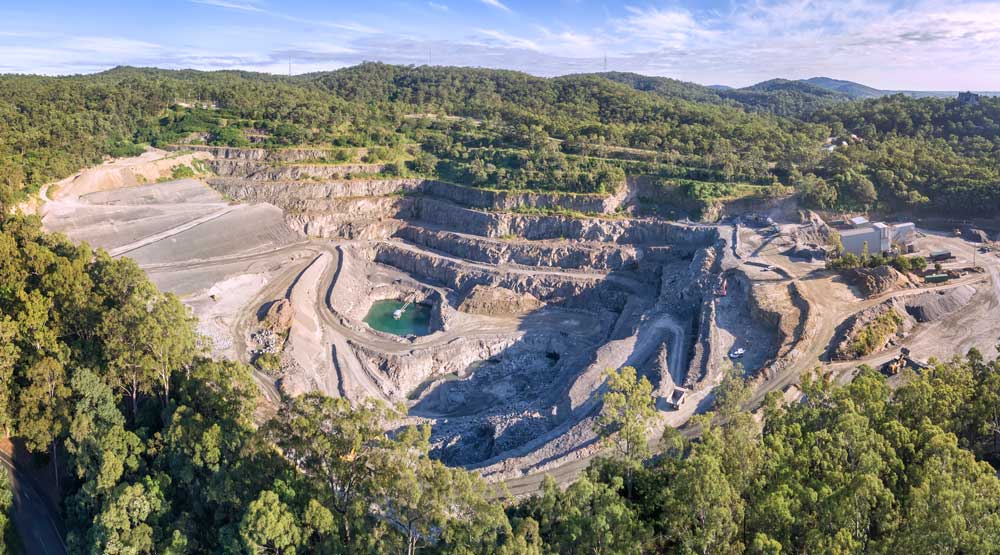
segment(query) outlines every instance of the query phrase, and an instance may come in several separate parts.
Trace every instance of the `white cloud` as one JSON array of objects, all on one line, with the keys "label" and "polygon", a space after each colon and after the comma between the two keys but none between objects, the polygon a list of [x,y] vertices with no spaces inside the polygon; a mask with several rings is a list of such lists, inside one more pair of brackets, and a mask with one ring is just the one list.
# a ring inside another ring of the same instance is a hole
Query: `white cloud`
[{"label": "white cloud", "polygon": [[484,4],[508,12],[513,11],[507,6],[499,0],[479,0]]},{"label": "white cloud", "polygon": [[190,0],[192,3],[218,7],[242,11],[253,12],[265,12],[256,2],[235,0]]},{"label": "white cloud", "polygon": [[627,17],[614,21],[615,27],[621,32],[636,38],[641,41],[663,47],[680,48],[685,46],[696,37],[703,38],[714,34],[696,20],[690,11],[679,9],[664,9],[653,7],[641,8],[633,6],[626,6]]},{"label": "white cloud", "polygon": [[433,2],[427,2],[427,5],[431,8],[437,11],[444,12],[448,12],[449,8],[447,5],[439,3]]},{"label": "white cloud", "polygon": [[480,34],[491,38],[500,43],[504,46],[538,51],[542,50],[538,43],[532,40],[511,35],[497,30],[489,29],[476,29],[475,31]]},{"label": "white cloud", "polygon": [[[216,17],[196,28],[197,48],[178,43],[171,35],[146,41],[114,36],[71,36],[41,33],[36,26],[0,30],[0,71],[63,73],[94,71],[120,64],[207,68],[234,68],[286,72],[289,56],[296,71],[330,69],[367,60],[422,64],[433,51],[433,63],[511,68],[544,75],[601,70],[605,51],[609,53],[608,69],[663,75],[709,84],[745,85],[775,77],[800,78],[822,75],[859,81],[879,88],[1000,90],[1000,10],[995,0],[841,0],[837,3],[819,0],[734,0],[724,10],[701,11],[694,0],[674,0],[652,4],[652,0],[635,0],[590,26],[570,25],[553,17],[544,21],[525,10],[514,21],[492,24],[490,14],[467,14],[450,0],[423,0],[427,11],[448,8],[456,15],[482,18],[466,27],[436,29],[417,21],[396,23],[388,31],[355,21],[278,12],[280,3],[260,0],[189,0],[196,3],[245,12],[259,31],[246,31]],[[502,0],[477,0],[500,10],[511,11]]]}]

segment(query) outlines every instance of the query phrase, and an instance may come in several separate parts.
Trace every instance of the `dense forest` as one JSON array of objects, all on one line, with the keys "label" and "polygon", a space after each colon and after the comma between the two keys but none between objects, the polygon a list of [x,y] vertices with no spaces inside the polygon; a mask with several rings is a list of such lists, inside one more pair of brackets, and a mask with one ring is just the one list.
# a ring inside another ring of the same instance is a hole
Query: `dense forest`
[{"label": "dense forest", "polygon": [[336,147],[373,147],[390,150],[391,172],[434,176],[480,187],[602,193],[618,189],[628,175],[653,175],[670,185],[679,179],[766,186],[777,183],[793,187],[807,205],[821,208],[929,211],[958,216],[993,215],[1000,200],[1000,98],[918,99],[896,95],[861,100],[805,82],[774,80],[743,89],[720,90],[668,79],[615,73],[567,76],[547,79],[509,71],[459,68],[398,66],[370,63],[331,72],[285,77],[239,72],[206,72],[119,68],[95,75],[66,77],[0,76],[0,184],[8,203],[46,183],[110,155],[135,154],[148,144],[164,146],[200,133],[209,144],[245,145],[247,128],[266,134],[265,148],[302,144]]},{"label": "dense forest", "polygon": [[[719,388],[713,412],[696,418],[684,435],[671,429],[654,449],[641,439],[655,414],[651,384],[628,367],[612,373],[597,431],[607,446],[607,458],[597,460],[580,480],[563,490],[550,481],[537,496],[515,501],[465,470],[446,467],[428,456],[428,429],[406,428],[387,435],[383,427],[399,418],[403,408],[374,403],[356,406],[314,393],[286,401],[271,417],[257,412],[257,388],[245,365],[206,359],[190,313],[171,295],[158,292],[134,263],[42,231],[35,217],[8,216],[0,224],[0,424],[56,473],[69,552],[82,554],[309,553],[563,554],[994,553],[1000,551],[1000,480],[994,467],[1000,441],[1000,361],[987,361],[975,351],[905,378],[903,386],[891,391],[882,375],[863,367],[851,385],[837,387],[819,376],[805,381],[798,401],[771,394],[757,415],[744,411],[751,389],[734,371]],[[9,488],[0,480],[0,526],[10,505]]]}]

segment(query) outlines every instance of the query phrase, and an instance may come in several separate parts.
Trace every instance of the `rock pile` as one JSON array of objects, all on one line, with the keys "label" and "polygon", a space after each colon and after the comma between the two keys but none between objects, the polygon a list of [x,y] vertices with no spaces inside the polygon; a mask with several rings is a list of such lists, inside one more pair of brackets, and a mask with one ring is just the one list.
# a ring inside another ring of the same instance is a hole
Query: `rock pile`
[{"label": "rock pile", "polygon": [[500,315],[510,315],[523,314],[539,308],[545,304],[529,293],[519,294],[509,289],[498,287],[491,287],[477,284],[466,297],[458,308],[462,312],[473,314],[489,315],[493,316]]},{"label": "rock pile", "polygon": [[939,320],[955,312],[968,304],[977,290],[970,285],[961,285],[944,291],[933,291],[916,296],[906,302],[906,311],[921,323]]},{"label": "rock pile", "polygon": [[251,334],[250,338],[252,343],[258,347],[251,349],[251,354],[258,355],[272,353],[277,353],[280,349],[278,336],[272,331],[268,329],[261,329]]},{"label": "rock pile", "polygon": [[272,303],[268,309],[263,319],[263,325],[274,334],[282,334],[289,330],[293,321],[294,313],[293,307],[289,300],[283,298]]},{"label": "rock pile", "polygon": [[847,278],[851,283],[859,288],[863,296],[868,297],[876,296],[887,292],[899,287],[906,287],[908,282],[902,274],[890,266],[885,265],[874,268],[861,268],[853,270],[847,273]]}]

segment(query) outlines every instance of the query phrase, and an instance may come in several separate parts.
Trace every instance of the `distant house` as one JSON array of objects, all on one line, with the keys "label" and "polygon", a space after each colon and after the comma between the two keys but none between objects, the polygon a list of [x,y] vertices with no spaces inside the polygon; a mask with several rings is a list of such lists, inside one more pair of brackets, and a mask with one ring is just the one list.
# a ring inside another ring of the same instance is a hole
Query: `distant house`
[{"label": "distant house", "polygon": [[869,220],[862,216],[858,216],[849,219],[848,222],[851,226],[855,228],[859,228],[868,224]]}]

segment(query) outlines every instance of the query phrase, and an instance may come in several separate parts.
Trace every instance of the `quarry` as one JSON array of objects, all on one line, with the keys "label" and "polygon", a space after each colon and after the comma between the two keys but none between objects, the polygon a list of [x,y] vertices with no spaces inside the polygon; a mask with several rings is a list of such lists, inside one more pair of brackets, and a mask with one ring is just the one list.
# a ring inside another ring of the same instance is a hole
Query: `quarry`
[{"label": "quarry", "polygon": [[[682,427],[692,415],[711,410],[713,389],[734,365],[753,383],[755,403],[772,391],[785,391],[818,366],[839,381],[848,381],[860,364],[878,366],[905,353],[922,361],[975,347],[991,353],[1000,335],[1000,258],[954,233],[916,228],[916,252],[950,252],[937,272],[949,278],[939,284],[889,268],[844,273],[826,269],[825,252],[831,231],[822,218],[789,202],[720,208],[714,222],[669,221],[639,209],[639,184],[631,180],[610,195],[485,190],[431,179],[378,177],[379,165],[325,163],[322,149],[263,149],[185,146],[112,162],[83,171],[42,191],[45,228],[136,261],[159,287],[180,296],[199,319],[201,332],[212,340],[212,355],[251,362],[266,404],[314,390],[356,401],[369,397],[407,406],[407,418],[390,425],[429,424],[434,457],[519,488],[547,472],[567,474],[601,449],[593,430],[608,369],[633,366],[653,383],[660,416],[651,441],[667,426]],[[171,168],[195,163],[207,169],[195,178],[170,180]]]}]

